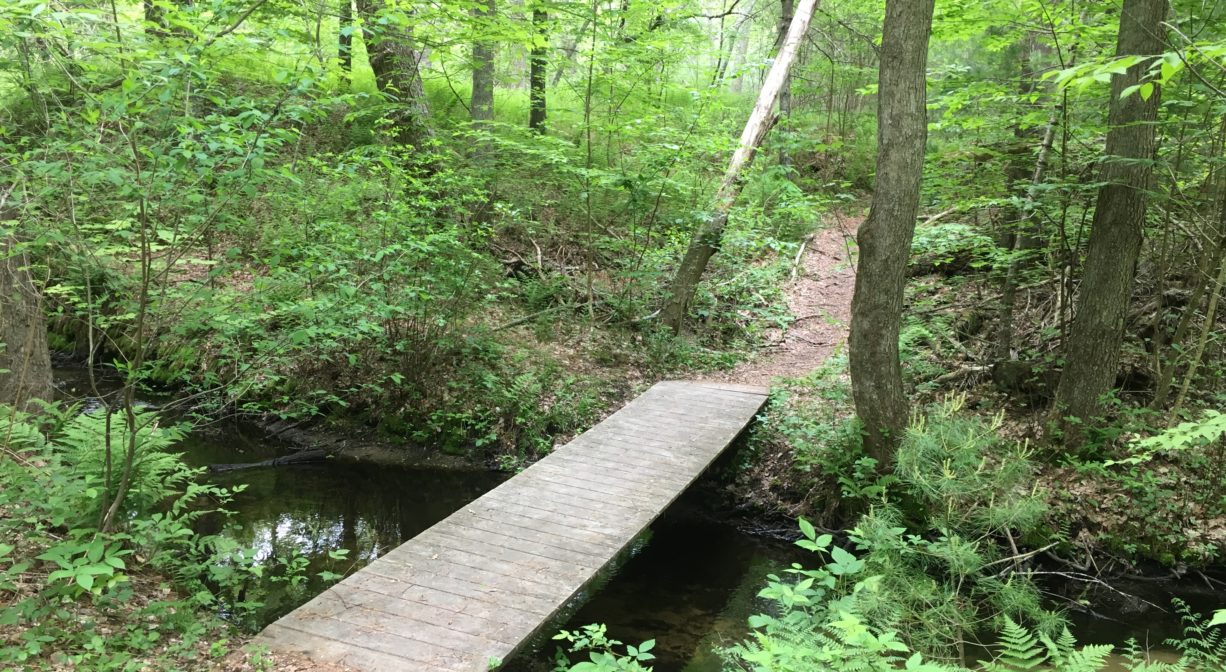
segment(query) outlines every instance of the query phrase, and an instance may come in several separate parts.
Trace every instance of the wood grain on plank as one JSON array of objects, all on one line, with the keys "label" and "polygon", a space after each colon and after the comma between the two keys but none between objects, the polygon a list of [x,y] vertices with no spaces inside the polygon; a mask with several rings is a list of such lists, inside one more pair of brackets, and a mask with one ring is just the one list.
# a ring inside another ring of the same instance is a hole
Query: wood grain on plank
[{"label": "wood grain on plank", "polygon": [[596,426],[424,532],[376,560],[265,629],[258,639],[271,648],[362,670],[400,670],[430,672],[480,672],[505,659],[575,596],[674,501],[751,422],[766,401],[766,390],[745,386],[670,381],[659,383]]}]

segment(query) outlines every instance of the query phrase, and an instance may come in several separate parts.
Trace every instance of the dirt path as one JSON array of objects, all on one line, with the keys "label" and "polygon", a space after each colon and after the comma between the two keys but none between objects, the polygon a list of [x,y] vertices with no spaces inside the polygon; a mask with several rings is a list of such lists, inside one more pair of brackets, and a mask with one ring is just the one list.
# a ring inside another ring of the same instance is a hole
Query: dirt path
[{"label": "dirt path", "polygon": [[794,279],[784,289],[789,310],[797,319],[786,329],[772,334],[772,342],[749,359],[729,371],[719,372],[705,378],[709,380],[768,386],[773,378],[802,376],[816,368],[827,358],[846,344],[855,279],[854,265],[849,254],[851,242],[864,217],[832,213],[828,218],[826,226],[813,235],[805,249]]}]

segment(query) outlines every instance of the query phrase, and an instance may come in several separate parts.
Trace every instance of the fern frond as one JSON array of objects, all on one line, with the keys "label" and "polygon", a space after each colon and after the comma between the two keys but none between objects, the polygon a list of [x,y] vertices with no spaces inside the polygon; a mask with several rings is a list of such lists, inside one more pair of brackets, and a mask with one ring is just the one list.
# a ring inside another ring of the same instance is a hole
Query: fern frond
[{"label": "fern frond", "polygon": [[999,656],[985,667],[989,669],[1002,672],[1023,672],[1037,668],[1049,659],[1038,639],[1028,629],[1005,616],[1003,629],[999,637],[998,645],[1000,649]]}]

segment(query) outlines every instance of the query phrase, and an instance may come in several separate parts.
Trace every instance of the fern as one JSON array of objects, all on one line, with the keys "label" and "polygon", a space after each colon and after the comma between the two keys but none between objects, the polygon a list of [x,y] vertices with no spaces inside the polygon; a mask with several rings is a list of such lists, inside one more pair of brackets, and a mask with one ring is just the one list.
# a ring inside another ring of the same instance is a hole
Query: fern
[{"label": "fern", "polygon": [[1167,644],[1177,649],[1182,655],[1181,662],[1185,662],[1192,668],[1214,672],[1226,672],[1226,639],[1222,628],[1213,625],[1213,620],[1206,619],[1199,614],[1193,612],[1188,604],[1176,598],[1171,602],[1184,624],[1184,637],[1167,640]]},{"label": "fern", "polygon": [[1031,670],[1045,663],[1049,658],[1037,638],[1027,629],[1005,615],[1003,630],[999,637],[1000,654],[997,659],[984,665],[985,669],[995,672],[1011,672]]}]

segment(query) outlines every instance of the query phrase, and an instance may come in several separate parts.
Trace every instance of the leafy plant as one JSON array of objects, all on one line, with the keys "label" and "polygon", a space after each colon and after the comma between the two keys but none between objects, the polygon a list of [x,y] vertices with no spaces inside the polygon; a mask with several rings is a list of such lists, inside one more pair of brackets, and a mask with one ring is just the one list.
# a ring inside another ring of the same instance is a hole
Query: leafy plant
[{"label": "leafy plant", "polygon": [[[619,641],[608,637],[605,624],[589,624],[576,631],[563,630],[554,636],[552,640],[567,642],[567,649],[558,648],[555,658],[555,672],[651,672],[652,668],[643,664],[655,659],[655,655],[649,652],[655,647],[655,640],[648,640],[636,646],[626,645]],[[588,653],[588,660],[571,664],[568,655],[577,653]]]}]

